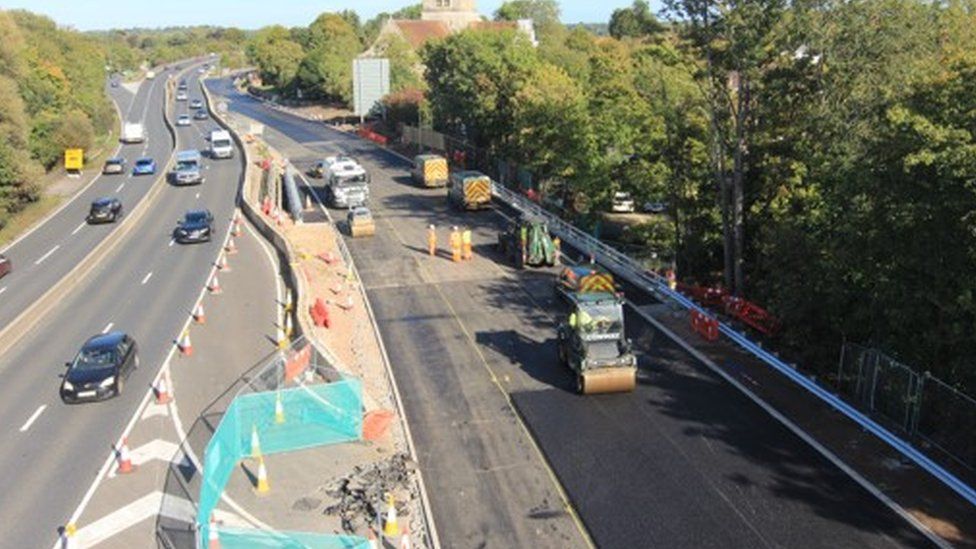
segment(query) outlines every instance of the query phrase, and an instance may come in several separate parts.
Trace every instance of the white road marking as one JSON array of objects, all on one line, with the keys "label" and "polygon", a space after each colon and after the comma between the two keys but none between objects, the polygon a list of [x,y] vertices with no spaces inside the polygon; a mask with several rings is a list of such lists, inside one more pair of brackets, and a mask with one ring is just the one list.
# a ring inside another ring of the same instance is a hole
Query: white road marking
[{"label": "white road marking", "polygon": [[114,325],[114,324],[115,323],[111,322],[103,329],[102,334],[105,334],[109,332]]},{"label": "white road marking", "polygon": [[46,405],[41,405],[30,417],[25,423],[19,430],[21,432],[26,432],[37,418],[41,415],[46,408]]},{"label": "white road marking", "polygon": [[86,224],[86,222],[82,222],[71,234],[74,235],[78,233]]},{"label": "white road marking", "polygon": [[149,281],[153,274],[152,272],[147,273],[143,279],[142,278],[141,284],[144,285]]},{"label": "white road marking", "polygon": [[199,199],[200,197],[200,193],[198,192],[197,194],[196,192],[195,199]]},{"label": "white road marking", "polygon": [[117,188],[115,191],[115,192],[119,192],[124,188],[125,184],[125,182],[122,182]]},{"label": "white road marking", "polygon": [[175,241],[175,239],[171,239],[168,245],[170,247],[172,247],[174,245]]},{"label": "white road marking", "polygon": [[2,287],[4,288],[0,288],[0,294],[3,294],[7,289],[7,287]]},{"label": "white road marking", "polygon": [[40,258],[39,259],[35,261],[35,265],[39,265],[40,264],[56,251],[59,249],[60,245],[56,245],[49,251]]},{"label": "white road marking", "polygon": [[[130,455],[133,466],[139,466],[153,460],[158,460],[166,462],[174,460],[178,463],[183,460],[183,453],[179,451],[179,445],[162,439],[154,439],[146,444],[137,448],[131,450]],[[108,473],[108,478],[114,478],[117,474],[117,466]]]}]

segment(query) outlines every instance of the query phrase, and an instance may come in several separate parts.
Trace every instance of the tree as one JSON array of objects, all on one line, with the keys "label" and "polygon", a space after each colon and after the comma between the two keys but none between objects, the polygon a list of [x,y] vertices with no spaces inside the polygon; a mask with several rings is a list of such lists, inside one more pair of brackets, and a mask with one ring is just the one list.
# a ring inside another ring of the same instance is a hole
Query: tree
[{"label": "tree", "polygon": [[383,25],[390,19],[420,20],[422,13],[422,4],[418,3],[400,9],[392,13],[382,12],[366,22],[362,28],[362,33],[363,43],[367,45],[372,44],[376,39]]},{"label": "tree", "polygon": [[635,0],[631,7],[616,9],[612,13],[608,28],[610,35],[617,39],[630,38],[641,38],[658,34],[664,30],[663,26],[652,13],[646,0]]},{"label": "tree", "polygon": [[260,29],[248,45],[247,49],[249,58],[253,60],[258,67],[262,78],[270,84],[280,88],[284,88],[292,83],[304,55],[302,47],[291,39],[291,33],[282,26],[276,25]]},{"label": "tree", "polygon": [[309,27],[308,49],[301,62],[297,72],[297,80],[300,88],[315,95],[348,103],[352,101],[352,60],[363,49],[356,30],[341,14],[326,13],[319,16]]},{"label": "tree", "polygon": [[391,93],[409,89],[421,89],[424,85],[421,60],[416,51],[404,39],[397,35],[392,34],[383,38],[381,42],[377,43],[374,50],[377,57],[383,57],[388,59],[390,64],[390,81]]},{"label": "tree", "polygon": [[528,19],[532,20],[536,32],[542,41],[563,28],[560,22],[560,9],[556,0],[507,0],[495,12],[494,17],[496,21],[514,21]]}]

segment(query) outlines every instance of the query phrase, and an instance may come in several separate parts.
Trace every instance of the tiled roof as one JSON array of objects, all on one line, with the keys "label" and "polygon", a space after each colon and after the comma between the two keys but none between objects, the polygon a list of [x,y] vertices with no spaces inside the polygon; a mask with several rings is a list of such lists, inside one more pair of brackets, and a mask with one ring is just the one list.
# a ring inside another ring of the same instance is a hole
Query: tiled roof
[{"label": "tiled roof", "polygon": [[429,40],[447,37],[451,34],[450,28],[443,21],[405,20],[395,20],[394,23],[398,28],[405,39],[413,48],[417,49],[424,45]]},{"label": "tiled roof", "polygon": [[479,30],[507,30],[505,29],[515,30],[519,28],[517,22],[513,21],[481,21],[477,22],[473,22],[468,28]]}]

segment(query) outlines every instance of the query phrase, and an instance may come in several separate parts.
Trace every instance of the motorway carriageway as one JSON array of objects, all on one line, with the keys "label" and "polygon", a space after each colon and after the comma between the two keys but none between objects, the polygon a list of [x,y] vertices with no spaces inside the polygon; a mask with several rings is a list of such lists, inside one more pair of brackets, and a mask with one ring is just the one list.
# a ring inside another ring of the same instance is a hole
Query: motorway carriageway
[{"label": "motorway carriageway", "polygon": [[[27,336],[0,358],[0,384],[5,396],[0,402],[0,438],[6,442],[0,449],[0,494],[0,524],[5,525],[0,547],[41,547],[54,542],[57,526],[65,524],[91,484],[115,442],[146,393],[149,385],[171,348],[211,270],[233,213],[241,174],[240,151],[233,160],[205,160],[207,182],[200,186],[176,187],[165,184],[148,213],[113,252]],[[129,377],[122,397],[99,403],[64,405],[57,392],[66,362],[71,360],[87,337],[109,330],[123,330],[134,336],[140,346],[141,367]],[[171,231],[186,209],[208,207],[214,212],[216,233],[211,243],[184,246],[173,244]],[[206,149],[205,134],[218,126],[210,119],[177,130],[177,149]],[[187,69],[191,98],[202,96],[193,65]],[[167,139],[162,128],[151,126],[150,143]],[[174,116],[186,111],[185,103],[176,103]],[[149,110],[162,111],[158,101]],[[163,166],[169,156],[156,159]]]},{"label": "motorway carriageway", "polygon": [[[372,174],[372,209],[378,221],[378,236],[348,242],[371,301],[404,401],[442,542],[447,547],[498,546],[569,547],[588,543],[568,526],[566,513],[534,463],[516,431],[507,398],[499,398],[494,383],[506,392],[555,471],[593,541],[601,547],[910,547],[931,545],[931,541],[752,402],[634,314],[628,314],[628,334],[640,348],[641,381],[635,393],[581,397],[572,393],[570,373],[557,361],[552,273],[533,271],[518,272],[502,265],[492,246],[504,220],[498,213],[462,214],[446,209],[443,190],[420,190],[408,180],[408,163],[368,142],[270,108],[236,93],[224,79],[211,86],[231,100],[230,109],[265,124],[265,137],[302,167],[319,157],[341,151],[356,156]],[[476,257],[473,263],[459,266],[425,257],[425,226],[431,222],[440,227],[443,240],[450,225],[474,224]]]},{"label": "motorway carriageway", "polygon": [[[145,143],[119,145],[117,155],[126,158],[127,164],[124,174],[99,175],[86,187],[68,200],[63,207],[44,222],[2,251],[13,261],[13,271],[0,280],[0,330],[38,299],[93,250],[95,246],[115,230],[118,224],[87,225],[85,221],[91,202],[99,197],[112,196],[120,198],[126,213],[130,212],[147,193],[155,180],[155,176],[131,176],[131,170],[137,158],[148,156],[154,158],[161,171],[172,152],[172,138],[164,123],[162,107],[165,95],[166,73],[160,73],[157,78],[143,81],[134,97],[124,86],[106,88],[115,102],[123,122],[138,122],[144,124],[148,138]],[[86,170],[101,170],[102,165],[89,165]]]}]

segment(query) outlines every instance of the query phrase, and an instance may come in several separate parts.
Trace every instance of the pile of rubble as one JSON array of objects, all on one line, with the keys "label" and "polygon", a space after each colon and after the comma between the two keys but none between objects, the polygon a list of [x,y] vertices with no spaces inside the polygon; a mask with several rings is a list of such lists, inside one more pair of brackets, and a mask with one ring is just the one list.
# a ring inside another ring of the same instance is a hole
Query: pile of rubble
[{"label": "pile of rubble", "polygon": [[412,488],[416,485],[411,477],[418,465],[405,454],[398,453],[385,460],[365,466],[358,466],[348,475],[336,479],[326,486],[325,491],[336,503],[326,508],[323,514],[340,517],[344,532],[352,534],[362,534],[385,511],[387,495],[393,495],[398,516],[403,517],[409,516],[409,503],[417,497]]}]

